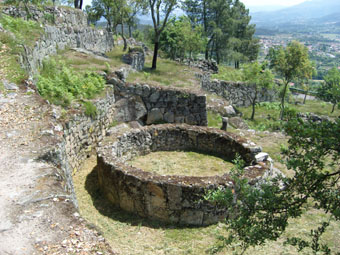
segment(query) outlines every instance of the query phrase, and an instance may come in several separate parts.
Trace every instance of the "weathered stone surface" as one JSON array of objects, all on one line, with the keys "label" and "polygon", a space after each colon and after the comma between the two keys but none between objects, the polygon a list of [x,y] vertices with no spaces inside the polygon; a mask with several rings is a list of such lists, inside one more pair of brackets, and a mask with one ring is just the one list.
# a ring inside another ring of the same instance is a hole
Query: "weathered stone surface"
[{"label": "weathered stone surface", "polygon": [[142,48],[130,47],[128,53],[123,55],[122,60],[125,63],[129,65],[131,65],[132,68],[138,71],[142,71],[144,69],[145,57],[145,53],[143,49]]},{"label": "weathered stone surface", "polygon": [[249,127],[243,119],[239,117],[231,117],[233,118],[229,118],[228,123],[230,123],[234,128],[241,129],[247,129],[248,131]]},{"label": "weathered stone surface", "polygon": [[0,81],[1,82],[3,83],[5,89],[7,90],[11,90],[15,91],[19,89],[19,87],[14,83],[10,83],[10,82],[6,80],[4,80]]},{"label": "weathered stone surface", "polygon": [[[231,104],[238,106],[244,106],[246,107],[252,104],[247,95],[254,93],[254,88],[242,82],[238,82],[224,81],[215,79],[211,80],[210,78],[210,74],[205,74],[200,76],[201,80],[201,88],[206,91],[217,94],[225,99]],[[258,94],[258,102],[268,102],[275,101],[277,97],[277,93],[271,89],[262,89]]]},{"label": "weathered stone surface", "polygon": [[[173,123],[185,123],[194,125],[207,126],[206,96],[196,94],[183,90],[146,85],[123,83],[125,82],[115,80],[114,84],[115,88],[115,95],[117,100],[121,98],[128,98],[133,95],[140,96],[145,106],[147,113],[146,124],[153,124],[162,122]],[[114,79],[110,76],[108,76],[109,81]]]},{"label": "weathered stone surface", "polygon": [[148,113],[147,118],[146,124],[150,125],[151,124],[155,123],[159,123],[163,121],[163,115],[160,109],[159,108],[155,108],[153,109]]},{"label": "weathered stone surface", "polygon": [[[34,76],[37,72],[42,63],[44,58],[57,53],[57,50],[65,49],[66,47],[73,48],[81,48],[92,52],[103,53],[110,51],[114,47],[113,35],[105,30],[100,30],[87,26],[87,17],[81,10],[64,8],[43,7],[43,9],[34,6],[30,6],[30,11],[34,20],[45,23],[43,35],[38,40],[33,47],[29,47],[25,46],[22,56],[19,60],[23,68],[27,71],[30,76]],[[3,13],[16,17],[26,17],[26,11],[22,8],[17,8],[13,6],[5,6],[1,9]],[[51,25],[45,20],[46,14],[55,15],[55,24]]]},{"label": "weathered stone surface", "polygon": [[141,98],[137,96],[129,96],[131,97],[123,98],[117,101],[115,105],[116,113],[115,120],[119,122],[128,122],[132,121],[139,120],[145,116],[146,116],[147,112],[146,108]]},{"label": "weathered stone surface", "polygon": [[[109,195],[109,200],[113,202],[112,194],[123,194],[120,199],[112,203],[129,212],[136,213],[140,216],[178,224],[199,225],[205,225],[215,223],[226,218],[226,209],[203,199],[207,190],[221,187],[230,188],[231,178],[226,174],[221,176],[199,177],[178,176],[174,175],[168,176],[155,174],[132,167],[124,162],[138,155],[144,155],[153,151],[187,150],[211,153],[230,160],[234,159],[237,153],[249,164],[254,163],[259,147],[252,143],[233,134],[218,130],[195,126],[169,124],[144,127],[137,130],[131,130],[112,140],[108,138],[103,141],[103,146],[98,147],[98,172],[99,184],[104,193]],[[267,162],[265,160],[263,165],[251,165],[247,167],[246,176],[256,183],[257,179],[268,172]]]}]

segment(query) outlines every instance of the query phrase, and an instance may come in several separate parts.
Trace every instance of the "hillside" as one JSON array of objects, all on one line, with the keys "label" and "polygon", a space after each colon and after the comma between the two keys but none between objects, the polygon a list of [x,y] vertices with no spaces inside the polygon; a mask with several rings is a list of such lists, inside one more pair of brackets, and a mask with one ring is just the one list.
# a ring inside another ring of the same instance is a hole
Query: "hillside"
[{"label": "hillside", "polygon": [[339,22],[339,15],[336,15],[340,9],[340,1],[336,0],[311,0],[294,6],[279,10],[270,12],[257,12],[252,14],[252,22],[256,24],[259,27],[268,27],[281,26],[285,24],[310,24],[316,22]]}]

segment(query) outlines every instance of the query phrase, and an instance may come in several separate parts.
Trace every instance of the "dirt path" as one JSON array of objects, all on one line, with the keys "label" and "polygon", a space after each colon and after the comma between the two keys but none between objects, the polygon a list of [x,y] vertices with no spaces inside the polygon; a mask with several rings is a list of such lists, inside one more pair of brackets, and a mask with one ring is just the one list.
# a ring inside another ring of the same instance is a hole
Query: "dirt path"
[{"label": "dirt path", "polygon": [[37,161],[43,150],[53,145],[55,141],[54,136],[58,134],[58,125],[51,113],[51,107],[40,99],[36,94],[28,91],[25,87],[17,90],[0,93],[0,232],[0,254],[67,254],[71,253],[82,254],[112,254],[103,237],[94,229],[87,228],[85,220],[81,219],[68,199],[68,195],[63,192],[61,179],[56,168],[49,164]]}]

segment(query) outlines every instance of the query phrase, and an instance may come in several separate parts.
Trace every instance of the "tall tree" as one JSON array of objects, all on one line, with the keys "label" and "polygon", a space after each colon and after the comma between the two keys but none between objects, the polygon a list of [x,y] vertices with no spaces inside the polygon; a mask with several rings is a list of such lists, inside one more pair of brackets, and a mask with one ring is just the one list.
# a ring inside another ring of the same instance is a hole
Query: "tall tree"
[{"label": "tall tree", "polygon": [[74,8],[78,9],[82,9],[83,1],[84,0],[74,0]]},{"label": "tall tree", "polygon": [[339,70],[335,67],[333,67],[333,68],[329,70],[327,74],[324,78],[324,83],[318,90],[318,97],[325,101],[330,102],[333,104],[332,110],[331,113],[333,113],[335,109],[335,106],[339,104],[340,100],[340,70]]},{"label": "tall tree", "polygon": [[248,86],[252,89],[254,93],[248,93],[247,96],[251,102],[252,104],[252,109],[251,120],[254,120],[256,104],[258,103],[258,99],[259,93],[263,90],[270,89],[273,83],[273,76],[270,70],[265,70],[263,66],[261,66],[258,62],[254,62],[243,67],[243,73],[244,79],[246,82],[246,86]]},{"label": "tall tree", "polygon": [[288,85],[291,82],[295,79],[307,79],[311,78],[314,69],[309,59],[308,50],[305,46],[300,43],[296,41],[293,41],[284,48],[280,47],[271,51],[271,65],[278,74],[282,77],[283,81],[283,88],[281,92],[281,105],[280,118],[282,121],[284,114],[285,102],[285,98],[287,93]]},{"label": "tall tree", "polygon": [[114,1],[110,0],[92,0],[92,7],[95,11],[97,14],[102,16],[106,19],[107,23],[107,29],[109,32],[116,31],[116,29],[119,23],[119,18],[117,14],[116,16]]},{"label": "tall tree", "polygon": [[177,5],[177,0],[145,0],[148,4],[149,10],[150,10],[153,23],[154,31],[154,51],[152,63],[152,69],[156,69],[157,67],[157,60],[160,40],[160,36],[163,31],[168,23],[169,16],[176,7]]},{"label": "tall tree", "polygon": [[85,12],[87,15],[88,25],[92,24],[95,25],[96,25],[97,21],[101,18],[102,14],[101,12],[97,12],[94,8],[88,5],[86,5],[85,8]]}]

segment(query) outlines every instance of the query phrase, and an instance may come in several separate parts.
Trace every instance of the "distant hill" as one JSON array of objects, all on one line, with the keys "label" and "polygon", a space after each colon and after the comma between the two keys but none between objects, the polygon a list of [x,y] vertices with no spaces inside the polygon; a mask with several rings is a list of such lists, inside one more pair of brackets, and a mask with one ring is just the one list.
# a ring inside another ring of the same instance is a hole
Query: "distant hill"
[{"label": "distant hill", "polygon": [[339,22],[340,2],[339,0],[310,0],[300,4],[279,10],[275,11],[267,12],[257,12],[252,14],[252,23],[256,23],[258,27],[270,27],[277,26],[281,24],[301,24],[320,21],[325,22]]}]

